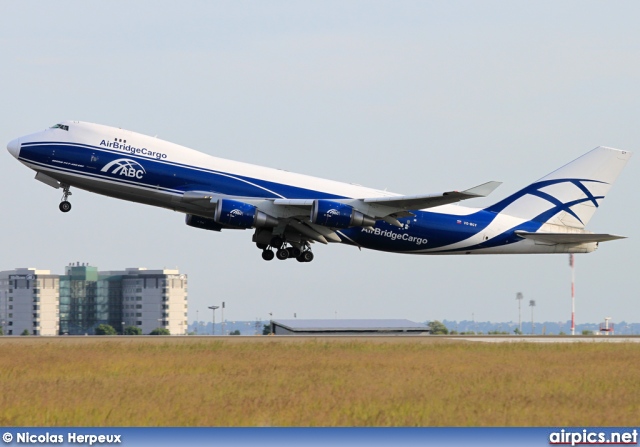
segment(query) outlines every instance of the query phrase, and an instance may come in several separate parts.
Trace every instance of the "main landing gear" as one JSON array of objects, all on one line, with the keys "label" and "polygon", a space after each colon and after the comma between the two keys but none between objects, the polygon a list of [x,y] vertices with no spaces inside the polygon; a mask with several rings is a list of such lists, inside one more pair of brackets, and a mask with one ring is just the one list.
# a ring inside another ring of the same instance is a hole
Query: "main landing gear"
[{"label": "main landing gear", "polygon": [[[315,258],[309,246],[306,242],[304,244],[297,246],[292,245],[287,247],[287,243],[281,238],[275,235],[272,239],[269,245],[261,243],[256,244],[259,249],[262,249],[262,258],[266,261],[270,261],[276,257],[280,260],[292,259],[294,258],[299,262],[310,262]],[[275,254],[272,249],[276,249]]]},{"label": "main landing gear", "polygon": [[71,205],[69,201],[67,201],[68,197],[73,194],[70,191],[70,186],[68,185],[62,184],[64,185],[61,185],[63,189],[63,194],[61,202],[59,205],[60,212],[61,211],[65,213],[70,211],[71,209]]}]

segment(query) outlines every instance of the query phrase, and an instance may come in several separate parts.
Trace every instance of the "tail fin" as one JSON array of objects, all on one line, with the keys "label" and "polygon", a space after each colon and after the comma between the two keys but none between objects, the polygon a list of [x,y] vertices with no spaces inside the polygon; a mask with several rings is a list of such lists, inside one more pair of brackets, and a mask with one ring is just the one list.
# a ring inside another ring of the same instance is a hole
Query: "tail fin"
[{"label": "tail fin", "polygon": [[533,221],[583,229],[591,218],[631,156],[631,152],[600,146],[589,152],[487,209],[494,212],[503,213]]}]

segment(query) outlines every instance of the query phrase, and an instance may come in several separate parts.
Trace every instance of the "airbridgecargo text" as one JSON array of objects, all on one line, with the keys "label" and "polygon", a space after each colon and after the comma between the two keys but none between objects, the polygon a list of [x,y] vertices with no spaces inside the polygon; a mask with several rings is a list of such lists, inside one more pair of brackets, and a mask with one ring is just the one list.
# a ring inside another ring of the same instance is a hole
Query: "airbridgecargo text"
[{"label": "airbridgecargo text", "polygon": [[414,243],[419,246],[428,244],[428,240],[425,238],[414,237],[407,233],[396,233],[392,231],[388,230],[383,230],[380,228],[369,229],[367,228],[362,228],[362,232],[375,235],[389,238],[394,241],[396,240],[400,240]]},{"label": "airbridgecargo text", "polygon": [[152,151],[146,148],[137,148],[133,146],[124,144],[117,142],[102,140],[99,146],[103,146],[134,154],[138,154],[159,159],[166,159],[168,155],[163,153]]},{"label": "airbridgecargo text", "polygon": [[[59,434],[53,434],[47,433],[38,435],[27,432],[15,433],[15,442],[18,444],[61,444],[65,442],[69,444],[95,445],[114,444],[122,444],[121,435],[107,435],[85,434],[78,434],[74,432],[67,433],[66,436]],[[2,439],[6,442],[11,440],[5,435]]]}]

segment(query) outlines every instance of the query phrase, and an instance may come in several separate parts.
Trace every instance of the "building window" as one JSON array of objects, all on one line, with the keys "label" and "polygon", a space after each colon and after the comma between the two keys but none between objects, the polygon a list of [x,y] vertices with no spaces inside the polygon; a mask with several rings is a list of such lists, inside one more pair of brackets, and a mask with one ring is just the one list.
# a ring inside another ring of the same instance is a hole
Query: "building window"
[{"label": "building window", "polygon": [[136,324],[137,326],[141,326],[142,325],[142,321],[136,321]]},{"label": "building window", "polygon": [[136,313],[136,317],[142,317],[142,313]]},{"label": "building window", "polygon": [[136,309],[142,309],[142,305],[141,304],[137,304],[139,305],[136,305]]}]

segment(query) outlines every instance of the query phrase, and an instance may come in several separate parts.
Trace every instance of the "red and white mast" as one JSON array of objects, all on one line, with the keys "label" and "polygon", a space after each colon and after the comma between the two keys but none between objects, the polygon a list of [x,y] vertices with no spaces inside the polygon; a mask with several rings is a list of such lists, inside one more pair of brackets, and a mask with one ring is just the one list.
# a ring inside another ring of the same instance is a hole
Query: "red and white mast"
[{"label": "red and white mast", "polygon": [[574,255],[570,254],[569,260],[569,264],[571,268],[571,298],[572,302],[571,323],[571,335],[575,335],[575,276],[574,259]]}]

